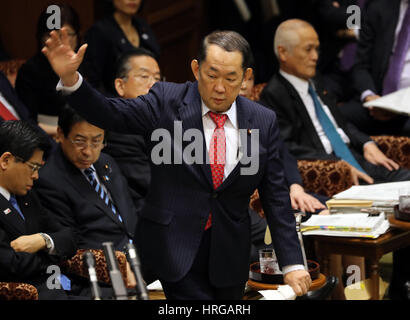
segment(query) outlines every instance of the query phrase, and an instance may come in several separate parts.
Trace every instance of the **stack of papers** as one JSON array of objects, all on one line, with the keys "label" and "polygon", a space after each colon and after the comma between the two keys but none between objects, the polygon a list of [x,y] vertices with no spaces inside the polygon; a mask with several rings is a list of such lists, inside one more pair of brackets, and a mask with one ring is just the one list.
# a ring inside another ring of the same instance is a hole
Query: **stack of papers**
[{"label": "stack of papers", "polygon": [[395,113],[404,114],[410,115],[410,88],[406,88],[393,92],[375,100],[370,101],[363,104],[366,107],[377,107],[385,109]]},{"label": "stack of papers", "polygon": [[387,231],[389,227],[389,223],[385,218],[384,212],[376,216],[369,216],[368,214],[358,213],[350,214],[346,213],[347,214],[318,215],[312,215],[310,219],[301,224],[301,230],[304,235],[322,235],[331,236],[354,237],[359,237],[376,238]]}]

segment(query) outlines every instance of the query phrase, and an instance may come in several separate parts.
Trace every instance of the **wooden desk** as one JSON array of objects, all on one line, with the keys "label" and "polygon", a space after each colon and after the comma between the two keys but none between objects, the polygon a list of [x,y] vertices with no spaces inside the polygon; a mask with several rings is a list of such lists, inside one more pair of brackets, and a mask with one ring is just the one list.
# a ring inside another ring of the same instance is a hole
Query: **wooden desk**
[{"label": "wooden desk", "polygon": [[388,220],[391,226],[393,226],[396,228],[404,230],[410,230],[410,222],[402,221],[404,220],[399,220],[394,217],[394,215],[392,215],[388,217]]},{"label": "wooden desk", "polygon": [[391,228],[383,235],[376,239],[357,238],[349,237],[314,236],[311,236],[315,244],[316,252],[322,259],[321,271],[326,275],[329,275],[328,267],[330,254],[337,254],[358,256],[365,257],[370,262],[371,278],[372,283],[371,294],[371,300],[379,300],[379,261],[382,256],[387,253],[406,247],[410,245],[410,231],[405,231],[393,228]]},{"label": "wooden desk", "polygon": [[[279,284],[273,284],[263,283],[249,279],[248,282],[248,286],[256,290],[276,290],[279,286]],[[326,282],[326,277],[324,274],[320,274],[318,278],[312,281],[312,283],[309,289],[309,291],[313,291],[318,289],[322,287]]]}]

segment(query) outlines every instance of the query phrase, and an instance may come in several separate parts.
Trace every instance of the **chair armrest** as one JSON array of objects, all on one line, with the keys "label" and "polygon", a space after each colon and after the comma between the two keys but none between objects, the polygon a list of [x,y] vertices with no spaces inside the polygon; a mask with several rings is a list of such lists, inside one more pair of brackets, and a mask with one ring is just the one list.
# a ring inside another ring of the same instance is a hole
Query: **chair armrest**
[{"label": "chair armrest", "polygon": [[0,300],[38,300],[38,291],[33,285],[25,283],[7,282],[0,282]]},{"label": "chair armrest", "polygon": [[[88,271],[86,265],[83,260],[83,255],[86,251],[90,251],[94,254],[96,262],[96,266],[95,267],[98,281],[103,282],[107,284],[111,284],[111,280],[110,278],[106,260],[103,250],[99,249],[79,249],[75,255],[70,259],[63,262],[61,266],[65,273],[70,273],[82,277],[89,279]],[[125,283],[127,285],[126,258],[124,253],[120,251],[114,251],[119,264],[119,268]]]},{"label": "chair armrest", "polygon": [[372,136],[371,138],[375,141],[382,152],[388,157],[400,165],[400,167],[406,168],[410,169],[410,138],[403,136]]},{"label": "chair armrest", "polygon": [[349,166],[344,161],[332,160],[297,160],[298,168],[303,180],[303,186],[305,190],[330,197],[349,188],[354,184]]}]

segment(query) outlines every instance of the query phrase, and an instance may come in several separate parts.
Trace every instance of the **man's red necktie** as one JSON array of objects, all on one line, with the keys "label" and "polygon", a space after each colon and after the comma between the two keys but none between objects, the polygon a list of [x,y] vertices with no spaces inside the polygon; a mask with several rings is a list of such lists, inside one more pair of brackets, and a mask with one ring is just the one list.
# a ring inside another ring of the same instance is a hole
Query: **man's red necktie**
[{"label": "man's red necktie", "polygon": [[[224,175],[224,171],[226,156],[226,138],[224,129],[224,125],[227,119],[227,114],[220,114],[209,112],[209,115],[216,125],[216,127],[213,133],[210,144],[209,153],[210,162],[213,184],[214,189],[216,189],[222,184]],[[212,213],[210,213],[206,224],[205,229],[206,230],[211,227],[212,223]]]},{"label": "man's red necktie", "polygon": [[5,120],[18,120],[6,107],[0,100],[0,117]]}]

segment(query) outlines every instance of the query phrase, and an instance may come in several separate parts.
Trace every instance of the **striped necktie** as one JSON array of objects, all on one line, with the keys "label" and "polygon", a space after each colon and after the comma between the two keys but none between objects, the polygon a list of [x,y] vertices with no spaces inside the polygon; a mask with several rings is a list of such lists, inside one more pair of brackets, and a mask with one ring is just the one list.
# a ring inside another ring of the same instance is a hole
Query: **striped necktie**
[{"label": "striped necktie", "polygon": [[107,193],[105,192],[103,187],[100,184],[96,178],[95,172],[93,168],[88,168],[83,171],[86,175],[91,185],[103,201],[112,211],[114,215],[118,218],[120,222],[123,222],[122,218],[116,208],[114,204],[111,200]]},{"label": "striped necktie", "polygon": [[323,108],[315,91],[309,83],[308,91],[311,96],[314,103],[316,114],[321,125],[324,131],[332,146],[333,150],[336,155],[350,164],[360,171],[365,172],[356,160],[353,155],[340,136],[335,127],[326,113]]}]

